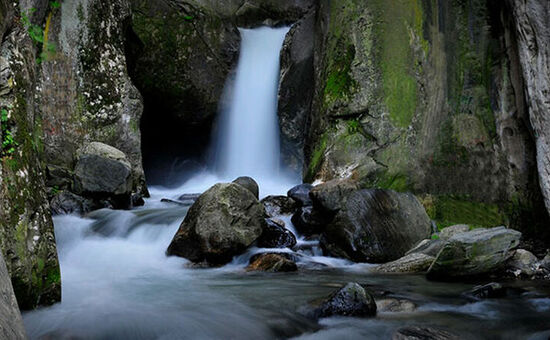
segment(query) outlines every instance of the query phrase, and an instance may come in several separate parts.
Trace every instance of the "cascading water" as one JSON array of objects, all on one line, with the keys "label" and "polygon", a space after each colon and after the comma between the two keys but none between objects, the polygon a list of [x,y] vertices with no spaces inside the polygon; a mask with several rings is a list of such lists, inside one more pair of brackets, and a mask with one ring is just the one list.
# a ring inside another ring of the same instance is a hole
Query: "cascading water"
[{"label": "cascading water", "polygon": [[279,75],[279,52],[289,28],[275,28],[263,27],[256,29],[240,29],[241,37],[241,50],[236,78],[228,93],[230,106],[222,112],[216,146],[216,169],[223,177],[228,178],[246,175],[253,177],[260,181],[264,179],[278,177],[280,160],[279,129],[277,113],[277,95]]},{"label": "cascading water", "polygon": [[[428,282],[421,276],[371,276],[363,265],[321,256],[316,252],[285,249],[271,249],[267,251],[293,253],[301,270],[297,273],[246,273],[243,269],[251,256],[263,249],[253,248],[223,268],[198,270],[186,268],[186,259],[165,256],[165,251],[188,209],[160,202],[160,198],[204,190],[214,183],[243,175],[256,176],[263,194],[282,193],[297,182],[278,175],[279,166],[276,106],[279,51],[287,28],[262,28],[255,30],[241,30],[243,43],[236,81],[231,87],[231,106],[221,119],[217,163],[222,175],[199,174],[179,189],[172,191],[151,187],[152,198],[147,200],[145,207],[129,211],[100,210],[84,218],[73,216],[57,216],[54,221],[62,276],[62,302],[51,307],[25,313],[24,322],[31,339],[276,339],[298,336],[302,339],[390,339],[395,329],[408,325],[439,325],[481,337],[494,335],[495,330],[512,338],[526,338],[531,329],[542,330],[550,317],[550,299],[533,296],[528,299],[503,299],[470,303],[456,297],[474,285]],[[367,284],[375,291],[392,292],[395,297],[412,299],[419,307],[417,313],[402,313],[398,316],[384,315],[372,319],[330,318],[315,322],[303,316],[299,311],[307,302],[329,294],[335,287],[351,281]],[[280,216],[291,230],[290,216]],[[298,245],[307,246],[310,241],[299,237]]]}]

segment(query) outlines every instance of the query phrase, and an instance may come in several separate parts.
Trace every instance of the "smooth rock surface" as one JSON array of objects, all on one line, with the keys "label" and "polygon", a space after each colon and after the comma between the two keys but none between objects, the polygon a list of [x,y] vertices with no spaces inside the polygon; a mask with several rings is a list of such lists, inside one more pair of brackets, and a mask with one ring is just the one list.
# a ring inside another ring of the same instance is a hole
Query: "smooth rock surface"
[{"label": "smooth rock surface", "polygon": [[199,198],[190,209],[168,248],[167,254],[183,257],[195,262],[207,261],[212,264],[223,264],[229,262],[232,257],[241,253],[261,236],[266,224],[263,214],[263,207],[250,191],[239,185],[231,183],[221,183],[213,186],[203,194]]},{"label": "smooth rock surface", "polygon": [[511,255],[510,251],[517,247],[521,236],[520,232],[502,227],[488,229],[478,229],[465,233],[458,234],[450,238],[438,255],[428,272],[428,278],[449,278],[465,276],[470,276],[488,273],[498,269],[509,259]]},{"label": "smooth rock surface", "polygon": [[7,270],[1,251],[0,252],[0,338],[8,340],[18,340],[27,339],[21,315],[13,289],[10,277]]},{"label": "smooth rock surface", "polygon": [[329,218],[323,214],[318,210],[311,206],[304,206],[299,208],[297,212],[292,216],[291,221],[296,229],[301,233],[307,235],[312,235],[321,233],[328,222]]},{"label": "smooth rock surface", "polygon": [[261,248],[293,248],[296,244],[296,237],[289,230],[284,227],[284,222],[276,220],[270,219],[266,219],[267,224],[260,237],[257,241],[257,246]]},{"label": "smooth rock surface", "polygon": [[375,190],[359,190],[350,195],[344,207],[326,228],[322,244],[323,249],[334,256],[347,258],[357,262],[382,263],[398,259],[420,241],[429,237],[431,230],[430,220],[423,207],[415,196],[409,193],[405,194],[389,190],[373,189]]},{"label": "smooth rock surface", "polygon": [[358,183],[352,180],[346,179],[347,180],[335,179],[318,185],[311,189],[310,196],[314,206],[323,210],[329,213],[335,213],[341,209],[345,204],[348,196],[355,191],[359,189]]},{"label": "smooth rock surface", "polygon": [[457,234],[464,233],[470,231],[470,226],[466,225],[454,225],[442,229],[439,234],[439,238],[443,240],[447,240],[451,238],[453,236]]},{"label": "smooth rock surface", "polygon": [[538,260],[536,256],[530,252],[524,249],[517,249],[514,253],[512,257],[507,261],[506,265],[506,269],[510,272],[516,276],[525,276],[529,277],[534,275],[537,273],[539,265]]},{"label": "smooth rock surface", "polygon": [[407,255],[415,253],[419,253],[435,257],[439,252],[442,248],[444,246],[445,242],[440,239],[426,239],[421,241],[421,242],[406,253],[405,255]]},{"label": "smooth rock surface", "polygon": [[296,186],[292,188],[287,192],[287,196],[293,199],[301,206],[311,206],[312,204],[311,198],[310,198],[309,194],[313,187],[311,184],[310,184],[304,183],[306,184],[301,184]]},{"label": "smooth rock surface", "polygon": [[67,191],[62,191],[53,197],[50,203],[51,211],[53,215],[70,214],[76,213],[77,214],[85,214],[93,210],[95,205],[93,201],[77,195]]},{"label": "smooth rock surface", "polygon": [[413,302],[406,300],[400,300],[391,298],[389,299],[376,300],[377,312],[380,313],[410,313],[416,311],[416,306]]},{"label": "smooth rock surface", "polygon": [[420,253],[412,253],[401,258],[397,260],[383,264],[373,269],[374,272],[385,273],[419,273],[427,271],[428,269],[435,259],[435,257],[427,255]]},{"label": "smooth rock surface", "polygon": [[245,176],[236,179],[232,182],[234,183],[242,186],[248,190],[258,199],[259,197],[259,188],[258,184],[253,178]]}]

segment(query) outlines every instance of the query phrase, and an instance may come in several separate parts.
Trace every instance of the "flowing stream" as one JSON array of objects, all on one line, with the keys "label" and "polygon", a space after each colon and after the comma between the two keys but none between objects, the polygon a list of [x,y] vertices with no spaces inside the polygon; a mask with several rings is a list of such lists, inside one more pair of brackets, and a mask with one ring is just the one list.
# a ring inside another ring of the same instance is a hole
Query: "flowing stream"
[{"label": "flowing stream", "polygon": [[[175,198],[184,193],[200,192],[217,182],[243,175],[253,175],[259,182],[262,195],[283,193],[297,181],[290,176],[284,176],[279,168],[278,131],[276,111],[279,53],[287,28],[260,28],[252,30],[242,30],[242,50],[236,79],[227,94],[230,98],[230,108],[222,114],[217,142],[217,170],[198,174],[179,189],[151,188],[152,196],[143,207],[128,211],[99,210],[85,217],[57,216],[54,220],[62,278],[62,302],[53,306],[25,313],[24,322],[31,339],[268,339],[287,338],[310,339],[389,339],[396,329],[409,325],[422,325],[446,328],[468,338],[548,339],[550,326],[550,304],[548,283],[532,282],[511,282],[524,290],[518,295],[500,299],[471,302],[460,295],[480,282],[460,283],[429,282],[421,275],[376,275],[368,272],[371,266],[323,256],[315,241],[306,240],[298,235],[300,251],[287,249],[269,250],[295,253],[298,259],[299,272],[293,273],[251,273],[244,270],[251,256],[266,249],[253,248],[224,267],[207,269],[191,269],[186,259],[165,256],[166,249],[189,208],[159,201],[164,197]],[[366,285],[379,296],[407,299],[419,306],[413,313],[381,313],[375,318],[328,318],[315,322],[302,315],[302,309],[309,301],[321,298],[350,280]],[[293,230],[289,216],[282,216],[289,229]]]}]

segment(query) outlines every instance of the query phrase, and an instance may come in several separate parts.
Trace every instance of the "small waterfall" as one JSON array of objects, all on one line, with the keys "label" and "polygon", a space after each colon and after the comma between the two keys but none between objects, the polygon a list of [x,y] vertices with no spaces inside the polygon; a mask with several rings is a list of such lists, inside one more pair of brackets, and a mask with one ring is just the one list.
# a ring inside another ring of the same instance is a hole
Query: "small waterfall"
[{"label": "small waterfall", "polygon": [[258,180],[272,178],[280,175],[280,158],[279,129],[277,113],[277,94],[280,68],[279,55],[288,27],[278,28],[263,27],[254,29],[240,29],[242,41],[236,79],[228,86],[226,94],[229,106],[221,112],[216,139],[216,169],[221,177],[229,178],[246,175],[253,177]]}]

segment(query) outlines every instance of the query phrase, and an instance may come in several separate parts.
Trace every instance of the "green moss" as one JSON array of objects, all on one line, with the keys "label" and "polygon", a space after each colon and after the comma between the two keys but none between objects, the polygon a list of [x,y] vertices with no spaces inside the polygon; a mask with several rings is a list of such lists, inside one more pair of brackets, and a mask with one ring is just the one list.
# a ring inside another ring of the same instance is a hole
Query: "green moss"
[{"label": "green moss", "polygon": [[375,29],[377,38],[378,54],[382,78],[385,103],[390,113],[390,117],[397,126],[402,127],[409,126],[416,111],[417,103],[417,84],[415,74],[416,64],[411,45],[414,35],[420,42],[426,52],[428,44],[423,38],[423,14],[421,0],[396,0],[392,1],[380,0],[368,2],[375,12],[375,18],[379,19]]},{"label": "green moss", "polygon": [[356,83],[351,74],[351,64],[355,56],[355,51],[354,46],[350,44],[344,54],[340,53],[336,53],[336,59],[331,60],[331,64],[329,67],[329,72],[324,91],[324,96],[325,104],[329,105],[339,99],[347,99],[352,92]]},{"label": "green moss", "polygon": [[328,145],[328,133],[326,133],[321,137],[317,146],[311,156],[311,160],[310,160],[305,180],[310,182],[314,180],[317,173],[321,165],[324,158],[324,155]]},{"label": "green moss", "polygon": [[457,224],[467,224],[474,227],[493,227],[507,224],[508,220],[503,211],[495,204],[484,203],[451,196],[440,196],[435,201],[435,221],[440,229],[446,227]]}]

